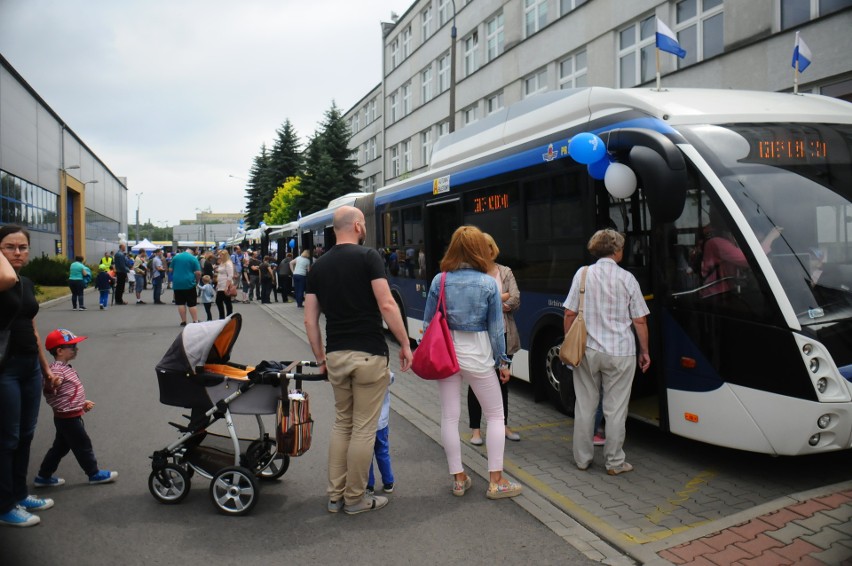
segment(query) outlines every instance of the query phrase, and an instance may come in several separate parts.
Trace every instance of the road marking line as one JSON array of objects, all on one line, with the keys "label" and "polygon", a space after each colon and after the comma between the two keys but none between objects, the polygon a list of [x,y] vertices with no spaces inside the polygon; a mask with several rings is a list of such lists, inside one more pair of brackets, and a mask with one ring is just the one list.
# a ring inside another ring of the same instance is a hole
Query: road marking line
[{"label": "road marking line", "polygon": [[680,507],[691,498],[691,495],[699,490],[703,484],[707,484],[709,480],[716,476],[716,472],[707,470],[700,473],[685,484],[684,488],[676,492],[675,496],[668,499],[666,504],[662,506],[658,506],[655,511],[645,517],[652,523],[656,525]]}]

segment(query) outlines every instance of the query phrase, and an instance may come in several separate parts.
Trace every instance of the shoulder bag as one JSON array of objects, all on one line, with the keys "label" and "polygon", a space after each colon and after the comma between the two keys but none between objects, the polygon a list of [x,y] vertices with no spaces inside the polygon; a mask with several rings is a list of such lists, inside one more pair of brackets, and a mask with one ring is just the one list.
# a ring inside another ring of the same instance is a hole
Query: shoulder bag
[{"label": "shoulder bag", "polygon": [[413,354],[412,369],[419,377],[428,380],[438,380],[446,378],[458,372],[459,368],[451,333],[446,320],[445,292],[445,281],[448,273],[442,273],[439,296],[435,313],[419,345]]},{"label": "shoulder bag", "polygon": [[588,266],[583,268],[581,276],[579,294],[579,302],[578,313],[568,332],[565,336],[562,344],[560,348],[559,356],[562,362],[568,365],[575,367],[579,365],[583,358],[586,346],[587,334],[584,316],[584,298],[586,277]]}]

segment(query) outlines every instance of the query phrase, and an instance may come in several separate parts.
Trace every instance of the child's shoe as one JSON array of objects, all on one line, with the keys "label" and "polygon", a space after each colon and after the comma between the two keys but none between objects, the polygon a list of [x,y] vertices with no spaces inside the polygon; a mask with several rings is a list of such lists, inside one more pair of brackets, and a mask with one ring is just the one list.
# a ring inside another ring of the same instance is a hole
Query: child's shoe
[{"label": "child's shoe", "polygon": [[606,438],[601,435],[597,434],[596,433],[593,437],[593,445],[596,446],[604,446],[606,442]]},{"label": "child's shoe", "polygon": [[11,510],[4,514],[0,515],[0,525],[15,527],[28,527],[36,525],[40,522],[40,518],[17,506]]},{"label": "child's shoe", "polygon": [[33,483],[35,487],[57,487],[65,484],[65,479],[54,476],[49,477],[51,478],[44,478],[40,476],[36,476]]},{"label": "child's shoe", "polygon": [[45,510],[53,507],[54,501],[49,498],[40,498],[35,496],[29,495],[25,499],[19,502],[17,506],[28,512]]},{"label": "child's shoe", "polygon": [[383,484],[383,492],[386,493],[393,493],[395,484],[393,482],[389,483]]},{"label": "child's shoe", "polygon": [[365,492],[366,495],[370,496],[374,495],[375,489],[374,491],[374,486],[367,486]]},{"label": "child's shoe", "polygon": [[89,477],[89,484],[96,484],[109,483],[114,481],[117,477],[118,473],[114,471],[100,470],[95,474]]},{"label": "child's shoe", "polygon": [[472,479],[468,474],[464,480],[459,481],[457,480],[453,480],[452,494],[455,496],[460,497],[464,495],[470,488],[472,484]]}]

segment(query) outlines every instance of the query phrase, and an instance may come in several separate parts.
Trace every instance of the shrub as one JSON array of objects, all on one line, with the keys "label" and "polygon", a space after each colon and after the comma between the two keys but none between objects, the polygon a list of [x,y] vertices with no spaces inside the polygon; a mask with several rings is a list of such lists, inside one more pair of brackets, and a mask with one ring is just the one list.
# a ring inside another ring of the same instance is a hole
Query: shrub
[{"label": "shrub", "polygon": [[52,286],[62,286],[67,284],[71,262],[66,258],[57,256],[53,257],[42,256],[31,260],[21,271],[22,274],[29,278],[37,285]]}]

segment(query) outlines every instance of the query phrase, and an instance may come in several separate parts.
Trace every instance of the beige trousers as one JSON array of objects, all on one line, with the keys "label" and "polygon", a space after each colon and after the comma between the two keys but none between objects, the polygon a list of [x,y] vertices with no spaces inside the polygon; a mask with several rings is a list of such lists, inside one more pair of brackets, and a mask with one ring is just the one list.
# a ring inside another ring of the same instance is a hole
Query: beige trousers
[{"label": "beige trousers", "polygon": [[332,430],[329,449],[327,493],[330,499],[336,501],[343,497],[347,505],[354,505],[361,501],[365,493],[374,447],[377,425],[386,391],[389,385],[390,373],[387,357],[348,350],[327,353],[327,367],[329,380],[332,385],[335,399],[336,417]]}]

